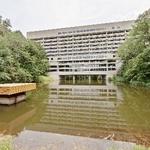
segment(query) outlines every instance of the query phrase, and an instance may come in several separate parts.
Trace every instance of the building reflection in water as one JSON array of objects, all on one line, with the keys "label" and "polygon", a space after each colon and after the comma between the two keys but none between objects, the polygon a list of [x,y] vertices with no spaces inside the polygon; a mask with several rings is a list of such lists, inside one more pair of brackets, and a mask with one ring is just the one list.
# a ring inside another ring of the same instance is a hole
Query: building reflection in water
[{"label": "building reflection in water", "polygon": [[75,85],[63,83],[59,84],[50,84],[50,93],[48,102],[44,114],[40,120],[40,122],[34,126],[34,129],[39,130],[66,134],[86,136],[91,137],[102,138],[125,141],[136,142],[135,138],[128,131],[128,127],[126,122],[120,115],[118,108],[122,102],[122,95],[118,87],[112,84],[90,85]]}]

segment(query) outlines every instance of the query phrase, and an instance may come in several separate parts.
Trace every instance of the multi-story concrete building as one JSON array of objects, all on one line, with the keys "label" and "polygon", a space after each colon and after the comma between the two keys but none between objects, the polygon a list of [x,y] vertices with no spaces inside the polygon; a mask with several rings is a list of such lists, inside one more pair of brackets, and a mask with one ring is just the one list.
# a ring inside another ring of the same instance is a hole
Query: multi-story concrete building
[{"label": "multi-story concrete building", "polygon": [[117,22],[100,24],[83,26],[64,28],[38,31],[28,32],[27,35],[28,38],[34,40],[39,43],[43,46],[47,54],[50,64],[49,69],[49,73],[56,78],[65,76],[72,77],[74,79],[80,75],[88,77],[90,82],[91,78],[96,76],[100,78],[103,77],[112,77],[118,70],[121,64],[119,59],[117,55],[117,50],[120,45],[124,42],[127,36],[129,31],[134,23],[134,21],[120,21],[122,22]]}]

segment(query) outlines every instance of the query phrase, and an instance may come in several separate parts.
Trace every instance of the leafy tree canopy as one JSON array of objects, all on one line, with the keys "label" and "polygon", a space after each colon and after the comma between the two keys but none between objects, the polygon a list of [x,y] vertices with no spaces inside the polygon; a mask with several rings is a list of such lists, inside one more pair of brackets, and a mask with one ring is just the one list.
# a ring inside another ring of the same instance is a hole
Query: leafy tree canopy
[{"label": "leafy tree canopy", "polygon": [[16,32],[11,31],[11,25],[9,20],[7,19],[3,20],[1,16],[0,19],[0,83],[12,83],[17,82],[15,83],[22,82],[38,82],[38,77],[42,75],[46,75],[47,70],[48,66],[48,61],[45,53],[42,47],[38,44],[26,39],[22,34],[20,31],[14,31]]},{"label": "leafy tree canopy", "polygon": [[150,84],[150,9],[149,9],[141,15],[138,18],[135,22],[135,24],[130,32],[128,37],[124,44],[120,47],[118,52],[123,62],[123,64],[119,72],[118,71],[118,76],[120,76],[121,77],[123,81],[130,83],[135,83]]}]

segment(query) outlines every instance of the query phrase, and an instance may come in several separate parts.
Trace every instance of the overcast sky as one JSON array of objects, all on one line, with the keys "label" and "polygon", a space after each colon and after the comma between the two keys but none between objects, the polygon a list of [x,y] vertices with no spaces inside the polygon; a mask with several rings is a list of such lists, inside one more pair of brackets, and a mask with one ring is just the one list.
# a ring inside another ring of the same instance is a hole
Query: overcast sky
[{"label": "overcast sky", "polygon": [[0,14],[5,18],[9,18],[14,30],[21,30],[25,35],[27,31],[37,30],[42,29],[50,29],[63,27],[67,27],[81,25],[94,24],[107,22],[114,21],[118,21],[136,19],[138,15],[149,8],[150,8],[150,0],[0,0]]}]

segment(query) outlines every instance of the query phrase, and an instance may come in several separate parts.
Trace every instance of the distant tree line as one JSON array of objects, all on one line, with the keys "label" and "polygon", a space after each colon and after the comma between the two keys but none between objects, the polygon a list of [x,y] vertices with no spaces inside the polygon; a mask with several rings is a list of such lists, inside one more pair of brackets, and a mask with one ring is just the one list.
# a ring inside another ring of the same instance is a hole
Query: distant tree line
[{"label": "distant tree line", "polygon": [[129,35],[127,39],[124,44],[120,46],[118,53],[123,63],[123,64],[117,75],[116,80],[122,82],[138,85],[146,85],[150,86],[150,9],[146,11],[141,15],[138,18],[135,22],[135,24]]},{"label": "distant tree line", "polygon": [[15,83],[22,82],[38,82],[39,80],[39,76],[45,76],[47,73],[48,65],[48,61],[45,53],[42,47],[38,44],[25,38],[21,32],[19,31],[11,31],[11,24],[9,20],[10,19],[4,19],[0,16],[0,83],[12,83],[17,82]]}]

